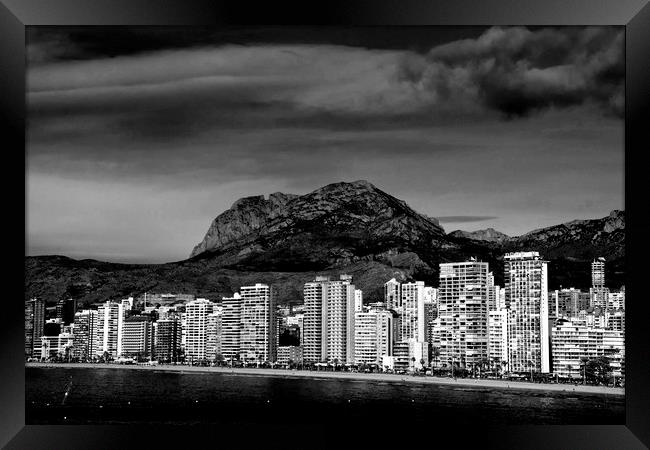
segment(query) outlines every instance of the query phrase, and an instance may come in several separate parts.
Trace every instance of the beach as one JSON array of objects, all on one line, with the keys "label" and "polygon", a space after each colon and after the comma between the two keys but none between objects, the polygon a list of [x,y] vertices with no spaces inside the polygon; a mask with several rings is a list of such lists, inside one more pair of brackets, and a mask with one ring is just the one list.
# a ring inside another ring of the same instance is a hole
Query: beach
[{"label": "beach", "polygon": [[43,368],[107,369],[128,370],[161,371],[183,373],[210,373],[233,374],[245,376],[259,376],[285,378],[342,379],[376,381],[400,383],[411,383],[445,385],[481,389],[491,388],[498,389],[527,390],[554,392],[569,392],[623,396],[625,392],[623,388],[616,387],[564,384],[533,383],[529,382],[487,379],[457,378],[457,379],[427,376],[417,376],[381,373],[337,372],[255,368],[210,367],[175,365],[140,365],[89,363],[47,363],[32,362],[24,364],[26,367]]}]

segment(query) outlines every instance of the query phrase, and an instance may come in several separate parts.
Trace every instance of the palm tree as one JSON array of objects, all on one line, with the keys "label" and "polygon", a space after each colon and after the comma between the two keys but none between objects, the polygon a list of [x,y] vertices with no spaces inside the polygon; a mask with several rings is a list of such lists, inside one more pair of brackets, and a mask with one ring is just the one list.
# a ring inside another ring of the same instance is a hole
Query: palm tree
[{"label": "palm tree", "polygon": [[[432,350],[432,356],[435,364],[436,363],[440,355],[440,348],[436,346],[434,346]],[[437,364],[434,365],[436,365],[437,368]],[[433,374],[433,371],[432,372]]]},{"label": "palm tree", "polygon": [[590,360],[586,357],[582,357],[580,358],[582,369],[583,367],[583,385],[587,384],[586,383],[586,372],[587,362]]},{"label": "palm tree", "polygon": [[530,370],[530,380],[532,383],[533,379],[533,368],[535,365],[533,361],[532,360],[528,360],[527,365],[529,366]]}]

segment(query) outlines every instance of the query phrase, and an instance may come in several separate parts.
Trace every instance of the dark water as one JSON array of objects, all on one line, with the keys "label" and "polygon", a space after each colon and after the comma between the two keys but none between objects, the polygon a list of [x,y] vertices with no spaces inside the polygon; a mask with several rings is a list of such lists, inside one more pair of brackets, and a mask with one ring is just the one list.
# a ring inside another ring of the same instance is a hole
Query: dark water
[{"label": "dark water", "polygon": [[[357,420],[385,422],[388,416],[411,418],[422,423],[443,422],[453,423],[473,421],[484,424],[624,424],[625,405],[623,396],[538,391],[482,389],[393,382],[319,379],[307,379],[208,373],[177,373],[157,371],[63,368],[26,368],[26,424],[95,424],[162,423],[183,425],[221,423],[241,424],[262,423],[311,423],[317,421]],[[73,384],[65,404],[61,404],[71,375]]]}]

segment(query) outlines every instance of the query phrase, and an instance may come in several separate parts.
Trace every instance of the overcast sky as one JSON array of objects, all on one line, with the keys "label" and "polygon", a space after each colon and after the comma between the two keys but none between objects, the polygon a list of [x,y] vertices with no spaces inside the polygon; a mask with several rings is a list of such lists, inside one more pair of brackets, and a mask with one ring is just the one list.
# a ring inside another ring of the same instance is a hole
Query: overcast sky
[{"label": "overcast sky", "polygon": [[211,221],[240,197],[278,192],[305,194],[329,183],[365,179],[426,215],[439,218],[446,231],[492,228],[513,235],[575,219],[605,217],[612,209],[623,209],[624,29],[619,27],[519,28],[436,27],[279,29],[94,28],[28,27],[27,248],[28,255],[60,254],[72,257],[127,262],[162,262],[184,259],[203,237]]}]

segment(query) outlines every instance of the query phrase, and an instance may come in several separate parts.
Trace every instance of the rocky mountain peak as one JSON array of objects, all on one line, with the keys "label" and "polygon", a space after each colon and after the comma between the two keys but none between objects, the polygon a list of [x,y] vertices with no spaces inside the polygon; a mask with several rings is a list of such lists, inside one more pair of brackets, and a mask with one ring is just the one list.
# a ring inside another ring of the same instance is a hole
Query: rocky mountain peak
[{"label": "rocky mountain peak", "polygon": [[[436,222],[416,212],[404,202],[382,191],[366,180],[358,180],[351,182],[340,182],[327,185],[301,196],[279,193],[272,194],[266,199],[262,196],[246,197],[235,202],[232,208],[219,215],[213,222],[202,242],[197,245],[192,252],[191,257],[207,252],[229,252],[225,258],[232,264],[264,254],[279,253],[281,248],[286,252],[275,259],[292,254],[296,260],[300,258],[316,258],[314,249],[318,248],[323,255],[318,257],[321,262],[337,263],[352,260],[354,253],[373,251],[380,253],[390,249],[396,242],[407,243],[422,242],[428,245],[437,238],[444,236],[444,231]],[[351,251],[349,246],[365,248]]]},{"label": "rocky mountain peak", "polygon": [[458,230],[448,233],[452,236],[457,237],[461,237],[475,240],[501,243],[511,239],[509,236],[503,233],[492,228],[483,229],[471,232]]}]

